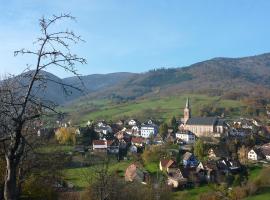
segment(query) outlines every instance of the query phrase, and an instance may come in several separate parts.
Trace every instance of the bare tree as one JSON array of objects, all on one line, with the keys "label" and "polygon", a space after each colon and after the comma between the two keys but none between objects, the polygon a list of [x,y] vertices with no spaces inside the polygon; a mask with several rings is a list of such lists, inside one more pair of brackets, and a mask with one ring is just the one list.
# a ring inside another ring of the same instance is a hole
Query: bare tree
[{"label": "bare tree", "polygon": [[[30,146],[27,139],[29,133],[28,128],[33,127],[40,123],[39,119],[46,111],[55,111],[55,104],[52,102],[42,100],[38,94],[46,87],[46,83],[50,81],[54,81],[45,76],[42,72],[50,67],[54,67],[62,69],[78,76],[75,66],[76,63],[86,64],[86,60],[70,52],[70,44],[82,41],[81,37],[76,35],[74,32],[67,30],[55,32],[54,24],[65,19],[74,20],[74,17],[68,14],[62,14],[58,16],[53,16],[49,20],[43,17],[38,21],[41,29],[41,35],[35,42],[36,50],[31,50],[23,49],[13,52],[15,56],[19,54],[29,54],[35,57],[36,63],[32,67],[28,66],[25,73],[23,75],[15,77],[8,77],[1,82],[0,87],[0,141],[3,145],[6,163],[6,171],[4,191],[4,198],[7,200],[13,200],[18,198],[18,189],[17,185],[18,173],[18,166],[22,159],[25,152],[26,146]],[[60,84],[66,92],[67,90],[75,86],[67,85],[61,82],[56,82],[56,84]]]}]

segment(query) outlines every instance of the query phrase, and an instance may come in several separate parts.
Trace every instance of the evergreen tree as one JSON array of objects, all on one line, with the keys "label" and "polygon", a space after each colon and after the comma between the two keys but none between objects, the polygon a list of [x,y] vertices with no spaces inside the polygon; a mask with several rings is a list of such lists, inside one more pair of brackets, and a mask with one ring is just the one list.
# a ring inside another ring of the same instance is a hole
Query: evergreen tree
[{"label": "evergreen tree", "polygon": [[159,133],[163,140],[165,139],[168,133],[168,127],[167,123],[162,123],[159,128]]},{"label": "evergreen tree", "polygon": [[204,159],[205,153],[205,146],[202,140],[200,139],[199,139],[195,142],[194,147],[194,153],[195,155],[200,161]]},{"label": "evergreen tree", "polygon": [[174,115],[170,121],[170,124],[174,132],[177,132],[178,130],[178,125],[175,117]]}]

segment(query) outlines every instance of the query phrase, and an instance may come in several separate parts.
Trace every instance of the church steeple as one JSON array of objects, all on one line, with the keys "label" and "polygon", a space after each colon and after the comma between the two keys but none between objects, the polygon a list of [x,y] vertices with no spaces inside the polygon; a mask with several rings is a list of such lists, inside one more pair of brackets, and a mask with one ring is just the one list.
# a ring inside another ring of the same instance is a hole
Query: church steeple
[{"label": "church steeple", "polygon": [[186,103],[186,105],[184,111],[184,123],[185,125],[188,120],[189,119],[191,118],[191,111],[190,107],[189,98],[187,98]]},{"label": "church steeple", "polygon": [[187,98],[186,103],[186,107],[184,107],[189,109],[190,105],[189,104],[189,98]]}]

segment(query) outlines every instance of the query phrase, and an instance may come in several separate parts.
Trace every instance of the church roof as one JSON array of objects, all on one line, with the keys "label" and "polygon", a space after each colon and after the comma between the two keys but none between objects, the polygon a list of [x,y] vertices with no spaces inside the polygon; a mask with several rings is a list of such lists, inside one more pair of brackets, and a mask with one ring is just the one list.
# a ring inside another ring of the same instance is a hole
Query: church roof
[{"label": "church roof", "polygon": [[214,124],[218,123],[218,118],[216,117],[193,117],[189,119],[188,119],[186,123],[188,125],[216,125]]}]

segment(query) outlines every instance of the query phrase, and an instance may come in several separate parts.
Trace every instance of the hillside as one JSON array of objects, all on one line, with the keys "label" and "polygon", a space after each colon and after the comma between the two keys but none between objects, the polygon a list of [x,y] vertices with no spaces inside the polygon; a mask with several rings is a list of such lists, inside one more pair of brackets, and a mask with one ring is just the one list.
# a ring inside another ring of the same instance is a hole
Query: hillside
[{"label": "hillside", "polygon": [[[115,121],[119,119],[135,118],[141,121],[144,121],[150,118],[152,118],[158,121],[170,120],[172,116],[176,116],[179,120],[183,115],[183,111],[187,97],[190,97],[191,105],[192,115],[196,116],[200,115],[200,110],[204,107],[210,105],[216,108],[225,108],[229,111],[231,116],[239,116],[244,106],[242,102],[235,100],[225,100],[218,97],[210,97],[206,95],[194,94],[180,94],[182,95],[155,98],[151,98],[129,101],[125,103],[115,103],[109,100],[104,99],[102,100],[95,100],[75,102],[70,105],[63,107],[61,107],[61,111],[68,113],[67,118],[72,120],[73,124],[85,124],[89,120],[111,120]],[[227,116],[225,111],[225,117]]]},{"label": "hillside", "polygon": [[[38,90],[38,87],[41,83],[41,81],[37,81],[35,85],[34,93],[40,98],[44,101],[51,101],[57,104],[62,105],[66,103],[79,98],[79,97],[84,96],[92,92],[98,91],[102,91],[106,88],[116,85],[132,76],[132,73],[122,73],[100,74],[95,74],[86,76],[66,78],[62,79],[56,76],[51,73],[44,71],[40,75],[44,80],[42,84],[45,83],[43,87]],[[32,71],[24,73],[12,78],[19,82],[23,85],[27,85],[29,83]]]},{"label": "hillside", "polygon": [[[237,58],[217,58],[197,63],[187,67],[163,69],[156,69],[143,73],[131,73],[123,72],[107,74],[96,74],[85,76],[80,76],[81,81],[76,77],[61,79],[47,72],[42,72],[48,79],[46,87],[42,92],[38,93],[42,99],[48,99],[62,105],[72,101],[89,101],[95,99],[109,99],[117,103],[131,100],[156,97],[163,97],[175,95],[183,93],[188,93],[207,94],[211,96],[229,96],[232,94],[236,95],[236,99],[242,96],[257,96],[269,98],[270,94],[270,53],[256,56]],[[67,85],[71,85],[83,89],[83,93],[71,88],[70,87],[68,96],[63,92],[63,88],[55,83],[63,83]]]},{"label": "hillside", "polygon": [[270,87],[270,54],[262,54],[262,55],[240,58],[217,58],[194,64],[188,67],[152,70],[148,72],[134,75],[126,81],[102,91],[92,93],[90,97],[101,97],[119,99],[135,99],[144,96],[148,97],[155,96],[165,96],[183,92],[191,92],[215,95],[223,95],[229,92],[237,92],[242,95],[265,96],[269,97]]}]

